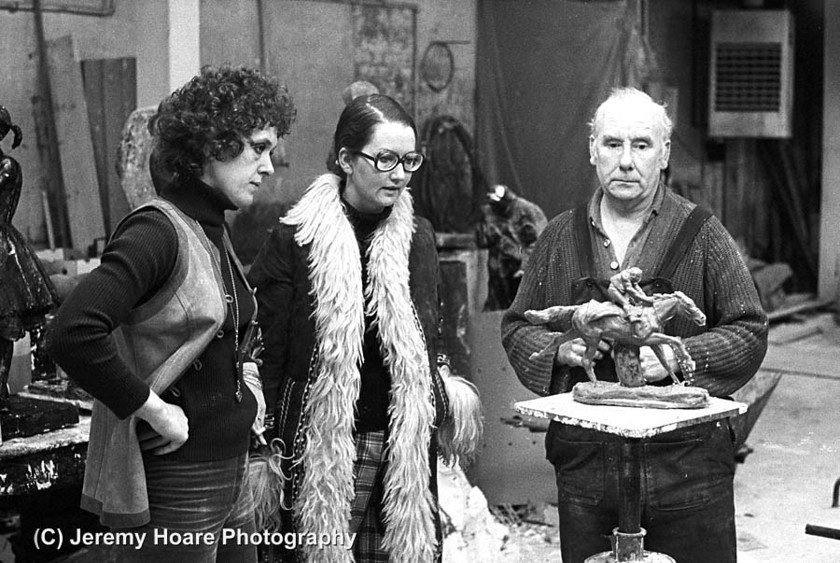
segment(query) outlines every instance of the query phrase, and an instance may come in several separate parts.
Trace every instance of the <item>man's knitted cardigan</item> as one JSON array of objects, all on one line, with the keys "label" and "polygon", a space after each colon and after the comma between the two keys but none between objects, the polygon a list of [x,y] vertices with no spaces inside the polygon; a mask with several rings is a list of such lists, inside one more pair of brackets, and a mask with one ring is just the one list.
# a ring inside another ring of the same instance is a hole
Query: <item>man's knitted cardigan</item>
[{"label": "man's knitted cardigan", "polygon": [[[707,325],[699,328],[686,319],[676,318],[668,324],[666,332],[682,338],[696,366],[692,384],[707,389],[712,396],[725,397],[744,385],[757,371],[766,352],[768,323],[753,282],[733,239],[717,219],[711,216],[703,225],[671,277],[672,287],[687,294],[707,316]],[[554,218],[540,237],[532,254],[516,298],[502,320],[502,340],[510,361],[521,382],[530,390],[540,395],[548,395],[553,374],[556,380],[569,368],[553,366],[553,356],[531,360],[528,356],[544,347],[550,339],[547,327],[530,325],[522,314],[527,310],[572,304],[571,283],[584,275],[585,256],[581,256],[573,221],[574,210],[569,210]],[[657,270],[664,255],[694,205],[667,189],[660,213],[656,214],[639,265],[644,271],[652,273]],[[604,239],[590,223],[591,253],[603,252]],[[600,260],[599,277],[607,280],[614,272]],[[569,388],[556,389],[552,392],[568,392]]]}]

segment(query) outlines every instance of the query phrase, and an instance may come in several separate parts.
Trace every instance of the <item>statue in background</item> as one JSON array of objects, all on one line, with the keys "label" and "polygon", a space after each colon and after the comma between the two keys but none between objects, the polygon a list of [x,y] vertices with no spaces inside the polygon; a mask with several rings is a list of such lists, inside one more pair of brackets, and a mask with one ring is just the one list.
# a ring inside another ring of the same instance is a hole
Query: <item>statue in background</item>
[{"label": "statue in background", "polygon": [[538,237],[548,222],[542,210],[535,204],[517,195],[506,185],[498,184],[493,186],[487,195],[487,202],[481,208],[481,218],[477,230],[477,243],[480,248],[488,248],[488,294],[484,309],[489,310],[507,309],[515,297],[527,260]]},{"label": "statue in background", "polygon": [[[21,167],[17,161],[4,153],[0,146],[0,404],[6,404],[10,396],[8,381],[13,353],[14,341],[24,337],[24,331],[29,331],[33,349],[43,350],[42,342],[46,316],[57,304],[56,293],[40,262],[21,234],[11,223],[18,204],[22,186]],[[12,131],[13,137],[11,148],[15,149],[22,141],[22,133],[19,127],[13,124],[9,112],[0,104],[0,142]],[[47,359],[35,354],[35,372],[49,371],[49,365],[55,367]]]}]

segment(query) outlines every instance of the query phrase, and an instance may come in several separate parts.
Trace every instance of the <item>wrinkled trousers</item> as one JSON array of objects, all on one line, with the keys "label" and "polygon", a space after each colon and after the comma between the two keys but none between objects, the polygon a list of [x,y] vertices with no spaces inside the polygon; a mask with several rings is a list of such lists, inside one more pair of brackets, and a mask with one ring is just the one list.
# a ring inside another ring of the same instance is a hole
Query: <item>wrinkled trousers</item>
[{"label": "wrinkled trousers", "polygon": [[[642,441],[640,486],[641,492],[641,525],[647,533],[644,539],[645,550],[667,554],[680,563],[735,563],[736,545],[733,484],[735,465],[734,441],[726,420],[698,425],[664,434]],[[558,490],[558,502],[561,554],[564,563],[581,563],[591,555],[611,550],[610,537],[619,520],[619,470],[621,437],[614,435],[552,422],[546,437],[547,458],[555,467]]]},{"label": "wrinkled trousers", "polygon": [[247,454],[223,460],[193,462],[169,460],[164,456],[145,454],[144,459],[151,520],[146,526],[119,530],[147,535],[142,549],[129,546],[116,550],[116,563],[139,562],[204,563],[255,563],[257,559],[257,545],[251,539],[256,530],[254,515],[254,503],[249,479]]}]

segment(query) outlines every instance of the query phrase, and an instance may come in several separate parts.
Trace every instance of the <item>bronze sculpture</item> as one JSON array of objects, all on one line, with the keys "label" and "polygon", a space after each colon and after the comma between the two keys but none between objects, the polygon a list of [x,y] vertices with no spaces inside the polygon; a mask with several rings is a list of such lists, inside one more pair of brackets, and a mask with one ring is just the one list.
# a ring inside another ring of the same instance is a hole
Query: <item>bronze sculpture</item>
[{"label": "bronze sculpture", "polygon": [[[46,315],[56,306],[57,300],[55,291],[40,262],[21,234],[11,223],[21,194],[22,180],[21,167],[15,159],[5,154],[0,147],[0,405],[9,401],[8,379],[13,353],[14,341],[23,337],[25,331],[29,332],[33,343],[37,345],[42,337]],[[0,104],[0,142],[9,132],[13,133],[12,150],[21,144],[22,133],[19,127],[13,124],[9,112]]]}]

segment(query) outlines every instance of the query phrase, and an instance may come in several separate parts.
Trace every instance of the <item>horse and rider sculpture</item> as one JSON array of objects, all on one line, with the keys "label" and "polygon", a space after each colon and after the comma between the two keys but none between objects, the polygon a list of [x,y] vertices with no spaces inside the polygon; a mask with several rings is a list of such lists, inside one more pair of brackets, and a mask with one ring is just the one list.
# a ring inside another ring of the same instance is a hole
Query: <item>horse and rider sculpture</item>
[{"label": "horse and rider sculpture", "polygon": [[[532,324],[558,323],[562,326],[572,326],[568,331],[554,333],[554,338],[541,351],[534,353],[533,358],[555,354],[561,344],[579,337],[586,343],[586,350],[582,359],[582,365],[592,383],[597,381],[593,367],[594,360],[600,340],[612,341],[614,349],[621,346],[628,348],[638,361],[639,346],[649,346],[666,370],[675,384],[682,385],[667,361],[664,349],[665,344],[671,346],[684,377],[690,377],[696,367],[680,338],[665,334],[663,327],[666,322],[677,315],[685,316],[700,326],[706,325],[706,316],[689,297],[679,291],[669,294],[646,295],[638,285],[641,278],[641,270],[634,267],[622,271],[611,278],[608,294],[613,301],[601,302],[593,300],[580,305],[566,306],[555,306],[540,310],[525,311],[525,318]],[[632,383],[617,363],[617,374],[621,384],[628,387],[643,385],[638,378]]]}]

